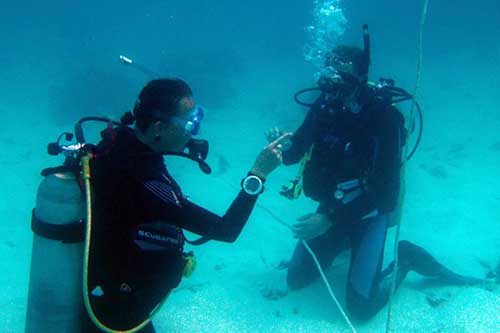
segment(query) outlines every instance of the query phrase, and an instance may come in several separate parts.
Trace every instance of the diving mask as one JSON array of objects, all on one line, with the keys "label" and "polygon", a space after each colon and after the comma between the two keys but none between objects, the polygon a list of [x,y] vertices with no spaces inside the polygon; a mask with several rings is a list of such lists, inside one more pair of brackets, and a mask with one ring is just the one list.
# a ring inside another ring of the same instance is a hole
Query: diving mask
[{"label": "diving mask", "polygon": [[359,87],[361,85],[361,81],[354,75],[347,72],[334,70],[330,68],[326,68],[323,72],[318,81],[318,85],[324,93],[328,93],[333,95],[339,99],[352,95]]},{"label": "diving mask", "polygon": [[204,109],[200,106],[195,106],[192,112],[186,116],[175,116],[170,119],[183,128],[191,135],[197,135],[200,130],[201,122],[204,117]]}]

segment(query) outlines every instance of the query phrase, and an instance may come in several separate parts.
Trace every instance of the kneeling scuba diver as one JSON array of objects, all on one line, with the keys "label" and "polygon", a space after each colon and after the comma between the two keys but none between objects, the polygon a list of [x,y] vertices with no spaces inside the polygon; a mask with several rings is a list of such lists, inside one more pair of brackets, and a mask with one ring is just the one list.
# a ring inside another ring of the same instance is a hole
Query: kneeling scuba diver
[{"label": "kneeling scuba diver", "polygon": [[[48,148],[52,155],[63,153],[67,156],[63,166],[44,170],[45,179],[40,186],[32,223],[34,233],[33,254],[45,253],[44,261],[50,263],[52,271],[45,270],[40,274],[41,263],[32,262],[26,332],[78,332],[82,320],[86,326],[83,332],[154,332],[150,319],[171,290],[178,285],[183,275],[189,275],[195,267],[193,255],[184,253],[184,229],[207,236],[191,243],[200,244],[210,239],[233,242],[242,230],[260,193],[266,177],[280,162],[280,154],[275,148],[279,140],[265,149],[259,156],[249,174],[242,181],[242,189],[224,216],[220,217],[188,201],[163,164],[163,155],[174,155],[186,157],[197,162],[204,173],[211,173],[205,161],[208,151],[207,141],[192,139],[203,117],[202,109],[195,106],[187,85],[181,81],[153,80],[144,88],[134,110],[134,118],[130,112],[120,123],[97,117],[84,118],[75,125],[76,144],[60,145],[60,139]],[[88,121],[104,121],[108,126],[101,134],[103,139],[97,146],[87,143],[81,126]],[[186,109],[164,116],[162,103],[173,103],[160,96],[166,85],[180,91],[182,98],[173,98],[174,105]],[[40,213],[45,211],[56,212],[72,211],[74,216],[61,216],[62,223]],[[42,308],[40,300],[51,293],[56,295],[52,301],[59,306]],[[64,276],[58,275],[57,265],[70,265],[74,270]],[[64,241],[74,241],[75,247],[70,256],[66,250]],[[81,314],[81,287],[83,283],[83,302],[88,313]],[[56,199],[58,207],[53,204],[47,209],[47,196]],[[70,233],[65,226],[59,227],[54,224],[67,224],[78,230]],[[71,280],[71,290],[60,290],[67,280]],[[80,265],[82,252],[84,256],[83,273]],[[39,238],[44,240],[45,249],[39,246]],[[71,134],[64,134],[65,139],[72,140]],[[128,126],[136,121],[135,130]],[[63,189],[60,183],[71,184]],[[165,147],[175,147],[168,152]],[[66,203],[65,198],[74,200]],[[55,186],[45,186],[55,182]]]},{"label": "kneeling scuba diver", "polygon": [[[357,115],[361,110],[361,103],[357,102],[345,103],[346,99],[357,100],[361,101],[371,99],[382,105],[390,106],[394,112],[402,113],[393,106],[402,102],[410,101],[416,109],[418,117],[418,132],[413,146],[402,162],[402,165],[411,159],[417,150],[421,140],[423,131],[423,115],[419,104],[412,95],[402,88],[396,87],[394,79],[380,78],[377,83],[368,80],[368,71],[371,55],[370,36],[366,23],[363,27],[363,37],[364,47],[359,71],[363,74],[358,77],[351,74],[349,68],[352,64],[343,62],[332,54],[327,60],[330,64],[324,67],[318,80],[316,87],[301,89],[294,94],[294,99],[297,104],[310,108],[317,107],[320,102],[320,109],[337,110]],[[280,194],[291,200],[298,198],[302,192],[302,177],[307,165],[311,158],[312,147],[302,157],[297,176],[286,185],[282,186]],[[409,119],[409,129],[403,128],[402,147],[407,143],[409,135],[413,133],[417,125],[415,119]],[[320,97],[313,103],[302,101],[301,96],[312,92],[320,92]],[[278,137],[282,132],[278,130],[270,137]]]},{"label": "kneeling scuba diver", "polygon": [[[385,282],[393,280],[394,290],[401,283],[408,272],[414,271],[427,277],[438,278],[450,283],[464,284],[481,283],[479,279],[459,275],[444,267],[422,248],[410,242],[395,240],[395,251],[399,262],[382,271],[387,230],[399,224],[402,198],[404,194],[404,162],[412,157],[419,143],[422,131],[422,119],[419,106],[415,104],[420,116],[420,130],[415,146],[406,157],[402,147],[408,144],[408,131],[404,126],[404,118],[393,104],[406,100],[411,100],[412,96],[400,88],[396,88],[392,80],[382,79],[378,84],[368,83],[369,45],[368,33],[365,26],[365,48],[342,46],[334,48],[326,64],[327,75],[321,77],[317,87],[301,90],[295,96],[296,102],[310,108],[304,120],[292,137],[288,149],[283,151],[283,161],[285,165],[295,164],[302,160],[298,176],[280,193],[293,200],[300,195],[302,182],[306,196],[319,203],[317,211],[298,218],[298,223],[288,226],[299,241],[287,266],[287,275],[279,288],[264,290],[264,296],[275,297],[285,295],[287,290],[303,288],[321,276],[340,311],[345,314],[335,297],[323,272],[342,251],[351,250],[346,289],[345,301],[350,314],[364,320],[371,318],[385,305],[393,291]],[[311,105],[298,99],[301,94],[310,91],[318,91],[322,94]]]}]

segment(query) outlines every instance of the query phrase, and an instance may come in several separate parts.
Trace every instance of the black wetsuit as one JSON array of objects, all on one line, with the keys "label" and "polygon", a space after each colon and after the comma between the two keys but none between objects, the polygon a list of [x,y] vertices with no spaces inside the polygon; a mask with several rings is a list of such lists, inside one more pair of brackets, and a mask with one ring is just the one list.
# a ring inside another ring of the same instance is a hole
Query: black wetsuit
[{"label": "black wetsuit", "polygon": [[[338,254],[347,249],[352,250],[346,294],[347,307],[350,313],[360,318],[369,318],[385,304],[388,298],[388,288],[382,286],[382,281],[392,270],[392,264],[384,272],[382,268],[386,231],[391,224],[390,213],[396,208],[400,187],[402,148],[405,139],[404,118],[394,107],[378,99],[373,95],[367,95],[360,113],[354,113],[328,101],[323,93],[310,109],[303,123],[293,135],[291,148],[283,154],[283,160],[286,165],[297,163],[312,146],[312,152],[303,174],[303,188],[306,195],[319,203],[318,212],[328,215],[336,224],[324,234],[308,241],[323,268],[329,266]],[[464,279],[448,270],[438,263],[423,249],[407,241],[401,241],[399,245],[400,265],[398,286],[410,269],[425,275],[444,277],[463,284]],[[318,277],[319,273],[311,257],[300,241],[294,252],[288,271],[287,281],[290,288],[295,289],[303,287]],[[346,191],[340,184],[356,184]]]},{"label": "black wetsuit", "polygon": [[[92,305],[98,316],[104,323],[118,329],[127,329],[141,321],[149,311],[179,284],[184,267],[183,246],[184,242],[182,228],[218,241],[233,242],[239,236],[258,198],[241,191],[222,218],[217,215],[189,201],[182,193],[179,186],[169,174],[164,164],[163,155],[154,152],[136,138],[132,129],[123,126],[100,144],[97,157],[91,160],[93,217],[91,254],[89,268],[89,290],[97,295],[91,296]],[[87,321],[84,333],[101,332]],[[150,323],[142,332],[155,332]],[[101,290],[103,295],[97,296]]]}]

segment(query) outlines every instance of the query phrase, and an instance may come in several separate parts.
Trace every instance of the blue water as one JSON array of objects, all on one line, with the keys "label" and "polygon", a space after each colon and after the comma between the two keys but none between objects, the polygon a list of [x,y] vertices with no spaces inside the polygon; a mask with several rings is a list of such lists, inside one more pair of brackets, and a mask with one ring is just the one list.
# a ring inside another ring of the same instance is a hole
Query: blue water
[{"label": "blue water", "polygon": [[[60,163],[60,159],[46,156],[46,144],[84,115],[102,115],[117,117],[132,107],[138,93],[149,77],[120,63],[117,56],[124,53],[162,75],[183,77],[192,86],[197,102],[208,110],[201,135],[212,143],[209,161],[216,173],[208,178],[187,161],[168,161],[184,189],[198,203],[222,215],[237,193],[237,186],[265,142],[264,131],[275,124],[294,131],[307,111],[293,103],[294,91],[314,84],[315,65],[304,61],[304,49],[310,37],[306,28],[313,23],[313,1],[201,1],[88,1],[77,5],[59,0],[48,2],[33,1],[3,3],[0,12],[1,67],[0,134],[2,174],[0,180],[2,188],[0,236],[0,306],[0,332],[23,332],[31,245],[29,221],[42,168]],[[418,97],[425,114],[425,133],[419,150],[407,168],[407,195],[401,235],[425,247],[454,270],[477,276],[485,276],[485,263],[494,267],[500,259],[499,205],[500,201],[500,113],[499,90],[500,78],[500,3],[496,1],[430,1],[423,37],[422,79]],[[276,222],[266,209],[291,222],[297,217],[314,210],[315,205],[304,198],[293,204],[277,194],[281,185],[293,178],[297,168],[280,168],[270,178],[267,189],[240,239],[234,244],[210,244],[196,250],[200,265],[194,276],[184,282],[154,321],[161,332],[304,332],[349,331],[321,282],[278,301],[265,300],[258,290],[274,274],[280,261],[289,257],[295,243],[288,231]],[[500,295],[497,284],[485,289],[424,285],[419,277],[411,275],[395,296],[394,332],[500,332]],[[340,42],[362,46],[361,24],[369,23],[372,39],[371,79],[391,76],[401,86],[412,92],[415,85],[419,20],[423,1],[340,1],[347,23]],[[346,260],[340,260],[326,273],[342,301]],[[356,325],[360,332],[382,332],[385,327],[385,311],[369,322]],[[424,299],[430,293],[448,298],[439,308],[431,308]]]}]

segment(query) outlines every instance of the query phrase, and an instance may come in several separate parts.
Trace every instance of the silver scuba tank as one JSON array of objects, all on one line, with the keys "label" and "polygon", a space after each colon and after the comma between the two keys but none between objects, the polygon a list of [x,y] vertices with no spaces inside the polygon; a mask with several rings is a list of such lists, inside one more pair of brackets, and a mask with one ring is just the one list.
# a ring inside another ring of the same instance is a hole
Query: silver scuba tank
[{"label": "silver scuba tank", "polygon": [[38,189],[35,208],[32,217],[33,240],[28,300],[25,329],[25,333],[75,333],[80,332],[81,319],[83,314],[82,287],[82,262],[84,241],[85,199],[74,172],[63,171],[50,173],[43,179]]}]

